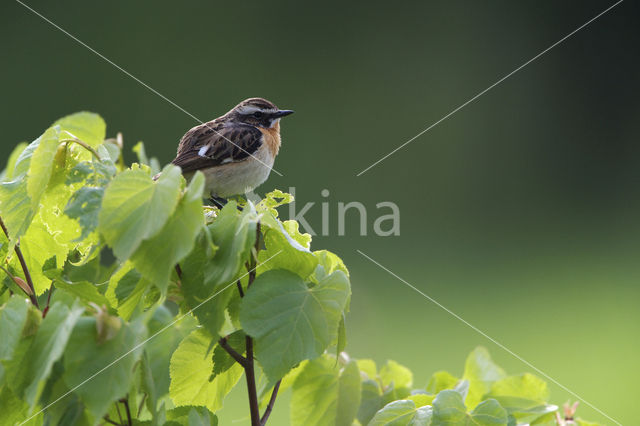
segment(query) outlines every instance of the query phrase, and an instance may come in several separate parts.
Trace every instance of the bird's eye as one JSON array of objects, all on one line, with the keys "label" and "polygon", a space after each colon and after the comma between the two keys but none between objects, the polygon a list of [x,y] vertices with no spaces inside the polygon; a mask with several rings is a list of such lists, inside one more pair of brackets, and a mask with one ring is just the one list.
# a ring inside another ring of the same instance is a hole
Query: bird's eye
[{"label": "bird's eye", "polygon": [[263,112],[259,111],[257,111],[253,113],[253,116],[258,119],[263,117],[264,116]]}]

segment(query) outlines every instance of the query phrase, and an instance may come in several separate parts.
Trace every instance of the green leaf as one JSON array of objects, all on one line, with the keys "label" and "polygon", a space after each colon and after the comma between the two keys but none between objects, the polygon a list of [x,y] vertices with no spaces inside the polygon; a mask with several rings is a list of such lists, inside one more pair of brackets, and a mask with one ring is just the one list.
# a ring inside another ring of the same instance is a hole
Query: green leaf
[{"label": "green leaf", "polygon": [[167,422],[165,426],[181,425],[196,426],[217,426],[218,424],[217,417],[205,408],[201,407],[187,406],[183,406],[167,411],[166,416]]},{"label": "green leaf", "polygon": [[64,352],[74,326],[85,309],[77,304],[70,309],[61,303],[55,303],[49,310],[46,316],[42,321],[28,352],[26,358],[22,360],[22,365],[31,367],[21,369],[16,381],[15,389],[18,395],[23,395],[26,402],[33,407],[37,401],[54,364]]},{"label": "green leaf", "polygon": [[[13,295],[5,305],[0,308],[0,342],[3,342],[0,346],[0,361],[5,361],[11,359],[21,336],[28,318],[28,310],[31,305],[23,296]],[[0,386],[3,382],[4,374],[4,367],[0,362]]]},{"label": "green leaf", "polygon": [[433,402],[433,423],[436,425],[464,425],[468,424],[468,417],[462,397],[458,392],[451,390],[442,390],[436,397]]},{"label": "green leaf", "polygon": [[11,247],[26,232],[39,207],[40,199],[49,182],[53,168],[53,162],[58,144],[58,128],[49,128],[40,137],[30,144],[21,152],[16,161],[12,176],[13,180],[0,184],[0,215],[8,229],[11,242]]},{"label": "green leaf", "polygon": [[467,414],[462,395],[458,392],[453,390],[442,390],[436,397],[433,402],[433,425],[471,425],[486,426],[507,425],[508,417],[506,410],[495,400],[491,399],[482,402],[470,413]]},{"label": "green leaf", "polygon": [[352,360],[345,365],[340,374],[338,382],[338,404],[336,418],[336,425],[341,425],[350,426],[353,422],[359,409],[361,398],[361,380],[356,361]]},{"label": "green leaf", "polygon": [[[217,344],[214,348],[212,358],[213,364],[213,368],[210,380],[213,380],[216,376],[225,372],[231,368],[235,363],[235,361],[224,348]],[[246,336],[240,329],[227,337],[227,343],[241,355],[245,355],[245,346]]]},{"label": "green leaf", "polygon": [[507,376],[504,370],[495,364],[492,360],[487,350],[483,347],[477,347],[471,352],[466,361],[464,373],[462,378],[469,381],[469,391],[465,402],[468,407],[473,408],[477,405],[490,390],[493,383]]},{"label": "green leaf", "polygon": [[321,250],[317,251],[312,252],[318,260],[318,264],[316,268],[315,274],[316,280],[320,280],[329,275],[337,270],[340,270],[349,276],[349,272],[341,259],[335,254],[329,251],[325,250]]},{"label": "green leaf", "polygon": [[262,227],[266,249],[259,253],[259,261],[262,263],[269,259],[269,261],[258,268],[259,273],[265,270],[278,269],[285,269],[297,274],[304,279],[313,273],[319,260],[311,253],[307,247],[299,242],[301,239],[299,232],[290,225],[291,234],[287,231],[282,223],[274,217],[265,213],[261,218]]},{"label": "green leaf", "polygon": [[271,382],[275,382],[302,360],[318,357],[337,336],[337,328],[350,291],[348,280],[342,271],[337,271],[310,289],[299,276],[284,270],[272,270],[259,275],[244,296],[240,313],[240,321],[246,333],[256,338],[256,354],[265,373]]},{"label": "green leaf", "polygon": [[142,242],[131,258],[137,270],[149,281],[153,283],[165,293],[171,273],[176,264],[184,258],[193,249],[196,238],[204,226],[204,218],[201,201],[204,187],[204,174],[196,173],[173,213],[163,228],[154,236]]},{"label": "green leaf", "polygon": [[427,391],[433,394],[436,394],[443,390],[448,389],[453,389],[457,385],[460,380],[448,372],[444,371],[438,371],[432,375],[426,387]]},{"label": "green leaf", "polygon": [[181,264],[182,270],[182,289],[188,306],[194,310],[194,314],[202,325],[206,327],[212,335],[217,335],[225,322],[225,309],[233,293],[233,287],[223,291],[224,287],[234,283],[241,274],[250,254],[256,238],[256,223],[257,217],[253,211],[247,206],[243,212],[238,211],[234,202],[230,202],[224,207],[215,221],[211,224],[199,235],[194,249]]},{"label": "green leaf", "polygon": [[370,426],[383,426],[387,425],[392,426],[428,426],[432,424],[433,411],[431,406],[416,407],[414,401],[408,400],[398,400],[385,405],[382,409],[377,412],[373,418],[368,424]]},{"label": "green leaf", "polygon": [[499,380],[493,383],[490,392],[490,397],[501,396],[506,396],[517,397],[540,402],[546,402],[549,398],[549,390],[546,382],[540,378],[530,373],[525,373],[520,375],[510,376]]},{"label": "green leaf", "polygon": [[[62,263],[66,260],[68,251],[67,247],[58,243],[47,227],[38,216],[33,222],[26,233],[22,238],[20,243],[20,247],[32,278],[36,294],[39,295],[45,292],[51,285],[51,280],[43,274],[43,269],[46,261],[55,256],[58,263]],[[16,255],[11,262],[17,268],[19,268],[19,263]]]},{"label": "green leaf", "polygon": [[132,373],[134,366],[142,354],[142,349],[138,346],[146,336],[146,327],[137,322],[127,323],[122,322],[118,333],[112,338],[98,344],[99,339],[97,327],[97,319],[92,317],[83,317],[77,323],[69,340],[64,356],[64,370],[63,379],[67,386],[77,394],[94,418],[101,418],[109,409],[112,404],[127,393],[133,379]]},{"label": "green leaf", "polygon": [[279,206],[291,203],[295,199],[292,195],[277,189],[266,194],[264,198],[256,205],[256,210],[260,213],[264,212],[268,212],[274,216],[274,217],[278,217],[278,213],[276,209]]},{"label": "green leaf", "polygon": [[216,220],[208,226],[213,242],[219,248],[211,261],[206,266],[205,277],[208,285],[214,288],[219,285],[227,284],[235,279],[247,260],[256,238],[257,215],[253,209],[248,206],[240,213],[235,202],[229,202],[220,212]]},{"label": "green leaf", "polygon": [[85,303],[91,302],[99,306],[103,306],[111,307],[109,300],[104,295],[99,292],[97,286],[87,281],[73,282],[68,282],[58,279],[54,280],[54,286],[58,289],[65,291],[78,297]]},{"label": "green leaf", "polygon": [[205,329],[198,329],[193,332],[181,342],[171,358],[170,373],[171,377],[170,392],[171,399],[176,406],[204,406],[214,413],[222,407],[224,398],[243,375],[243,368],[238,364],[218,375],[212,381],[208,381],[213,367],[212,359],[207,352],[213,338]]},{"label": "green leaf", "polygon": [[59,128],[51,127],[39,138],[39,143],[32,156],[30,162],[29,171],[27,177],[27,194],[30,198],[35,208],[46,188],[52,175],[54,165],[53,161],[59,144]]},{"label": "green leaf", "polygon": [[484,426],[497,425],[507,425],[508,419],[507,411],[494,399],[489,399],[478,404],[474,410],[470,413],[471,417],[476,424]]},{"label": "green leaf", "polygon": [[[105,138],[106,132],[106,125],[103,119],[97,114],[89,112],[83,111],[66,116],[56,121],[54,124],[60,126],[60,130],[71,134],[94,148],[101,144]],[[65,138],[69,136],[63,133],[61,136]]]},{"label": "green leaf", "polygon": [[[3,386],[0,386],[0,425],[14,425],[22,423],[28,415],[29,405],[22,399],[17,396],[7,385]],[[37,424],[40,419],[36,418],[31,424]]]},{"label": "green leaf", "polygon": [[69,217],[76,220],[82,229],[82,232],[79,238],[81,240],[85,239],[90,233],[98,227],[98,218],[105,190],[101,187],[91,187],[87,186],[81,188],[73,194],[65,208],[64,213]]},{"label": "green leaf", "polygon": [[392,384],[398,388],[411,388],[413,383],[413,374],[409,369],[390,359],[381,369],[379,375],[384,387],[386,387]]},{"label": "green leaf", "polygon": [[99,217],[98,229],[119,259],[125,260],[131,256],[144,240],[151,238],[162,229],[173,212],[179,200],[182,176],[180,170],[177,166],[168,165],[163,171],[158,180],[154,182],[147,173],[138,168],[134,168],[121,173],[112,180],[105,192]]},{"label": "green leaf", "polygon": [[117,307],[118,314],[125,320],[130,319],[135,312],[141,310],[140,301],[150,286],[149,282],[141,277],[140,273],[134,269],[132,262],[128,261],[121,265],[119,269],[111,276],[105,296],[112,306]]},{"label": "green leaf", "polygon": [[166,307],[161,305],[154,311],[151,319],[148,324],[149,335],[154,337],[145,344],[144,348],[149,357],[149,362],[157,396],[160,398],[168,394],[170,381],[169,368],[171,356],[185,336],[189,334],[197,325],[195,319],[191,316],[184,317],[176,323],[174,317]]},{"label": "green leaf", "polygon": [[21,142],[15,147],[9,156],[6,165],[5,169],[0,173],[0,181],[8,181],[12,179],[14,174],[14,169],[18,158],[22,152],[28,145],[26,142]]},{"label": "green leaf", "polygon": [[291,425],[317,426],[324,425],[351,426],[360,403],[360,380],[358,368],[354,361],[349,362],[341,371],[336,365],[335,358],[325,355],[307,363],[297,377],[293,385],[293,390],[291,406]]},{"label": "green leaf", "polygon": [[[371,419],[373,418],[377,411],[383,407],[383,398],[379,383],[375,380],[376,374],[370,379],[363,380],[361,384],[362,389],[361,398],[361,403],[358,411],[357,418],[361,424],[368,424]],[[359,367],[361,367],[360,361],[358,363]]]}]

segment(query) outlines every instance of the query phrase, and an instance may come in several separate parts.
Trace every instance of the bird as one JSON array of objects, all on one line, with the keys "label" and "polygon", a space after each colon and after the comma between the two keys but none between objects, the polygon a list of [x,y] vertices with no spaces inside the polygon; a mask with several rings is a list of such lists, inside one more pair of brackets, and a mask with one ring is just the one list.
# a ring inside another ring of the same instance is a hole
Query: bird
[{"label": "bird", "polygon": [[226,203],[226,199],[231,196],[242,195],[252,191],[267,180],[281,145],[280,126],[280,119],[293,113],[292,110],[280,109],[273,103],[263,98],[256,97],[244,100],[222,116],[191,128],[180,140],[176,157],[171,163],[181,168],[183,176],[188,180],[199,170],[205,175],[205,190],[217,205]]}]

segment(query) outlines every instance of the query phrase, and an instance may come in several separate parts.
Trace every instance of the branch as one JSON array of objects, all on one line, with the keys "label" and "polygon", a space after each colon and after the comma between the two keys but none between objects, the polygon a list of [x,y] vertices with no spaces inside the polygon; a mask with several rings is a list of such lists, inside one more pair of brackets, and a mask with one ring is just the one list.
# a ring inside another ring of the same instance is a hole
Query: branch
[{"label": "branch", "polygon": [[261,225],[259,221],[257,222],[256,231],[255,253],[251,260],[249,273],[248,288],[252,284],[256,277],[257,261],[258,253],[260,249]]},{"label": "branch", "polygon": [[117,426],[122,426],[121,424],[114,421],[109,418],[108,415],[105,415],[103,418],[106,422]]},{"label": "branch", "polygon": [[124,398],[120,399],[120,401],[125,407],[125,409],[127,417],[127,424],[128,426],[132,426],[133,425],[132,421],[131,414],[128,402],[128,398]]},{"label": "branch", "polygon": [[253,358],[253,341],[250,336],[246,336],[246,347],[247,365],[245,368],[245,372],[247,384],[251,418],[251,422],[252,426],[260,426],[262,425],[260,417],[255,376]]},{"label": "branch", "polygon": [[[250,407],[251,422],[252,426],[262,426],[263,424],[260,417],[260,411],[258,401],[254,366],[253,341],[251,337],[247,335],[246,338],[246,360],[245,373],[247,384],[248,395]],[[256,235],[255,250],[252,254],[250,265],[248,283],[248,289],[255,279],[256,275],[258,253],[260,249],[260,243],[261,231],[260,222],[257,222],[256,231]]]},{"label": "branch", "polygon": [[[22,253],[19,246],[19,242],[17,242],[14,247],[14,249],[18,258],[25,276],[25,279],[32,293],[28,295],[33,305],[39,309],[39,306],[31,276]],[[10,240],[9,234],[7,229],[4,223],[0,217],[0,226],[2,229],[8,240]]]},{"label": "branch", "polygon": [[272,411],[281,382],[281,380],[279,380],[275,385],[272,392],[270,399],[263,415],[261,419],[261,425],[265,425]]},{"label": "branch", "polygon": [[42,313],[43,320],[45,318],[47,313],[48,313],[50,306],[50,302],[52,294],[55,288],[54,285],[53,280],[52,282],[49,291],[47,299],[46,305]]},{"label": "branch", "polygon": [[228,344],[227,337],[223,337],[218,342],[221,347],[226,350],[233,359],[246,369],[247,365],[247,358],[244,357],[239,353],[235,350]]}]

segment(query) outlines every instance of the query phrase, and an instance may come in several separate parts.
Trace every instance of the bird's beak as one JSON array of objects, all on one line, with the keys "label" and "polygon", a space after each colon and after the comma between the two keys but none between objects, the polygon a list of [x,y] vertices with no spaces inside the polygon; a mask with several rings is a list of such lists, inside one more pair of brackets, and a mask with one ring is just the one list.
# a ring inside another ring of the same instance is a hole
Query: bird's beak
[{"label": "bird's beak", "polygon": [[278,110],[277,112],[273,113],[273,117],[278,118],[280,118],[294,113],[294,111],[292,110]]}]

